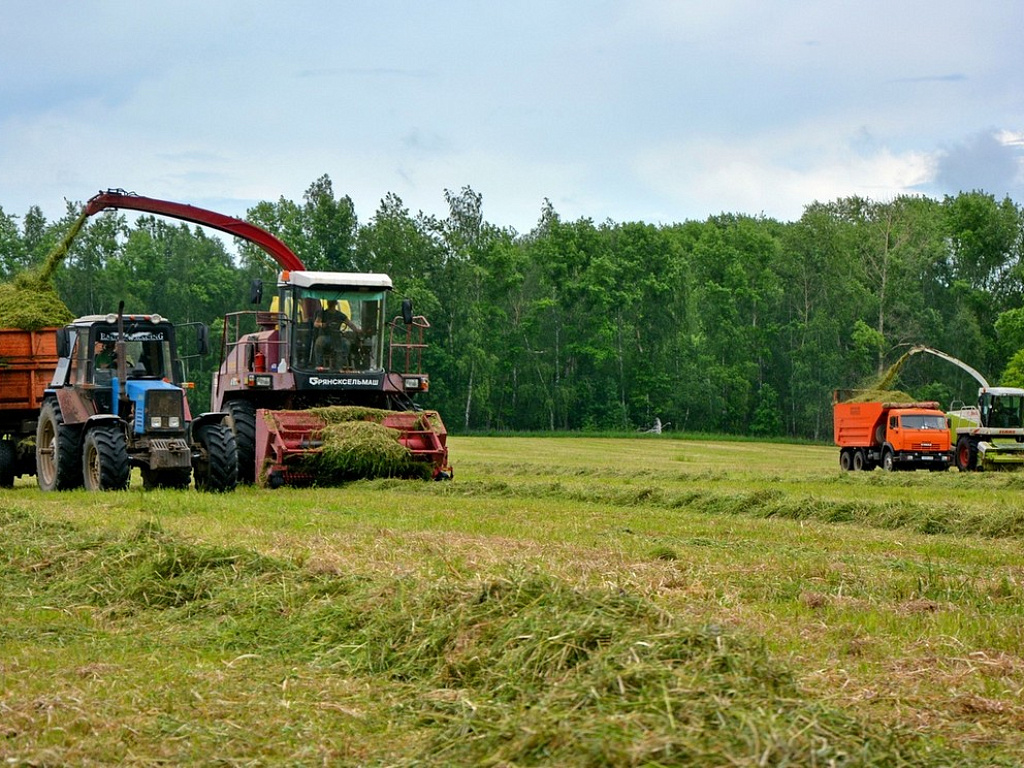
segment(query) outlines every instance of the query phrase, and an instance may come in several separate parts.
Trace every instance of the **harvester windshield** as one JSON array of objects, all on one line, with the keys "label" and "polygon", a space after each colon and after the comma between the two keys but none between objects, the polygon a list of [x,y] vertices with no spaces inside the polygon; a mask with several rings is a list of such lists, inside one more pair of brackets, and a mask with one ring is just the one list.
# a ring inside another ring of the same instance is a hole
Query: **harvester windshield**
[{"label": "harvester windshield", "polygon": [[294,330],[293,366],[299,370],[324,371],[378,371],[383,369],[384,290],[356,290],[317,286],[319,287],[294,287],[292,300],[287,310]]},{"label": "harvester windshield", "polygon": [[1020,428],[1024,423],[1024,392],[1018,389],[1002,388],[995,387],[985,390],[981,393],[980,406],[982,413],[982,423],[992,428]]}]

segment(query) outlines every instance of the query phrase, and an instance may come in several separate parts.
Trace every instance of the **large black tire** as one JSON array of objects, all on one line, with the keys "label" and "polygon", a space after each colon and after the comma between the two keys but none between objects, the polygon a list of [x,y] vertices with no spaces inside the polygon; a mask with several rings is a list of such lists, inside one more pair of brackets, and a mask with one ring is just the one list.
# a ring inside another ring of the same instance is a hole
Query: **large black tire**
[{"label": "large black tire", "polygon": [[889,448],[885,448],[883,452],[882,462],[882,466],[885,471],[890,472],[897,470],[893,451]]},{"label": "large black tire", "polygon": [[196,463],[194,470],[195,483],[197,490],[208,492],[227,492],[235,489],[238,479],[238,461],[235,436],[226,424],[207,424],[197,429],[195,437],[201,448],[201,457]]},{"label": "large black tire", "polygon": [[58,403],[53,399],[45,401],[40,411],[36,435],[36,470],[38,486],[45,491],[68,490],[82,487],[83,477],[81,453],[81,432],[78,428],[65,426]]},{"label": "large black tire", "polygon": [[977,447],[974,443],[968,436],[965,435],[960,437],[956,445],[955,454],[955,462],[958,469],[964,472],[978,470],[977,455]]},{"label": "large black tire", "polygon": [[83,441],[82,452],[82,461],[84,485],[87,490],[96,491],[124,490],[128,488],[130,475],[130,467],[125,434],[120,425],[99,425],[88,430]]},{"label": "large black tire", "polygon": [[233,418],[238,465],[237,482],[244,484],[252,484],[255,480],[256,409],[253,403],[243,400],[234,400],[227,403],[227,409]]},{"label": "large black tire", "polygon": [[865,452],[859,449],[853,454],[853,469],[856,471],[861,471],[870,469],[870,467]]},{"label": "large black tire", "polygon": [[840,469],[844,472],[849,472],[852,468],[852,452],[845,448],[840,451],[839,461]]},{"label": "large black tire", "polygon": [[12,488],[16,472],[17,458],[17,450],[15,444],[11,441],[3,439],[0,443],[0,487],[5,488]]},{"label": "large black tire", "polygon": [[153,470],[144,466],[142,469],[143,487],[148,490],[163,488],[182,490],[189,487],[192,477],[192,467],[157,470]]}]

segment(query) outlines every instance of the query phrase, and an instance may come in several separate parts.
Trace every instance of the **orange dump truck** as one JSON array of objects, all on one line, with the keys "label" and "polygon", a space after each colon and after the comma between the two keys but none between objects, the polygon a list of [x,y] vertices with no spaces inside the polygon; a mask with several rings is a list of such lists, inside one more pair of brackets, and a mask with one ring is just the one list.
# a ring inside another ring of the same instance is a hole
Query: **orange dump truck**
[{"label": "orange dump truck", "polygon": [[45,328],[32,331],[0,327],[0,487],[11,487],[16,476],[35,474],[35,439],[37,422],[44,391],[51,381],[58,361],[55,328]]},{"label": "orange dump truck", "polygon": [[921,469],[945,472],[951,465],[952,454],[949,428],[945,414],[941,411],[937,402],[900,403],[839,401],[837,396],[834,406],[834,442],[840,449],[840,467],[844,470],[870,470],[880,466],[887,471]]}]

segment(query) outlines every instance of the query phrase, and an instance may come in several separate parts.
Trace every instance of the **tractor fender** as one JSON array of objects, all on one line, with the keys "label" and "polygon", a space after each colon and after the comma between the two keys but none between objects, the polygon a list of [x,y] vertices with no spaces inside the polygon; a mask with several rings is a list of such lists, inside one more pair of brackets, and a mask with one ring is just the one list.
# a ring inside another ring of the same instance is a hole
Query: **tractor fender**
[{"label": "tractor fender", "polygon": [[113,414],[96,414],[89,417],[83,425],[83,433],[98,425],[107,425],[116,424],[126,428],[126,422],[118,416]]},{"label": "tractor fender", "polygon": [[225,424],[232,426],[230,414],[226,412],[208,412],[197,415],[192,421],[189,426],[189,443],[193,444],[196,430],[201,427],[211,424]]}]

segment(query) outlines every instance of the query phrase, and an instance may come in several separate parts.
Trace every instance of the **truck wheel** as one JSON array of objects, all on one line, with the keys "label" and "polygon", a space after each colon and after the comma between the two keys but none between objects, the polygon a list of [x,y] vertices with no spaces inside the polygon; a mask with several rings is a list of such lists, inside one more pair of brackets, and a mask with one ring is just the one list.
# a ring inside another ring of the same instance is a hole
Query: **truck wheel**
[{"label": "truck wheel", "polygon": [[130,467],[125,436],[120,426],[97,426],[88,431],[83,442],[83,476],[85,488],[91,491],[126,490],[129,484]]},{"label": "truck wheel", "polygon": [[234,421],[234,426],[238,464],[237,479],[239,483],[252,484],[255,480],[256,408],[252,402],[242,400],[234,400],[227,403],[227,409]]},{"label": "truck wheel", "polygon": [[857,471],[862,471],[868,468],[865,454],[863,450],[858,450],[854,453],[853,460],[853,469]]},{"label": "truck wheel", "polygon": [[142,468],[143,487],[148,490],[163,488],[180,490],[186,488],[190,485],[192,477],[192,467],[167,469],[161,471],[153,470],[146,467]]},{"label": "truck wheel", "polygon": [[964,472],[977,470],[977,449],[968,436],[963,436],[959,438],[956,446],[955,459],[956,465],[959,470]]},{"label": "truck wheel", "polygon": [[894,471],[896,468],[895,458],[892,449],[886,448],[883,453],[882,462],[882,466],[885,471],[890,472]]},{"label": "truck wheel", "polygon": [[36,433],[36,470],[38,486],[44,491],[67,490],[82,487],[83,477],[81,455],[81,434],[79,429],[65,425],[59,406],[54,400],[47,400],[41,408]]},{"label": "truck wheel", "polygon": [[842,448],[839,459],[840,469],[845,472],[850,471],[853,465],[853,459],[850,451]]},{"label": "truck wheel", "polygon": [[17,451],[14,443],[8,440],[4,440],[0,442],[0,487],[5,488],[11,488],[14,482],[17,459]]},{"label": "truck wheel", "polygon": [[194,467],[196,488],[201,491],[212,492],[225,492],[234,490],[238,479],[238,461],[235,437],[229,427],[224,424],[207,424],[197,429],[196,440],[200,445],[202,455]]}]

